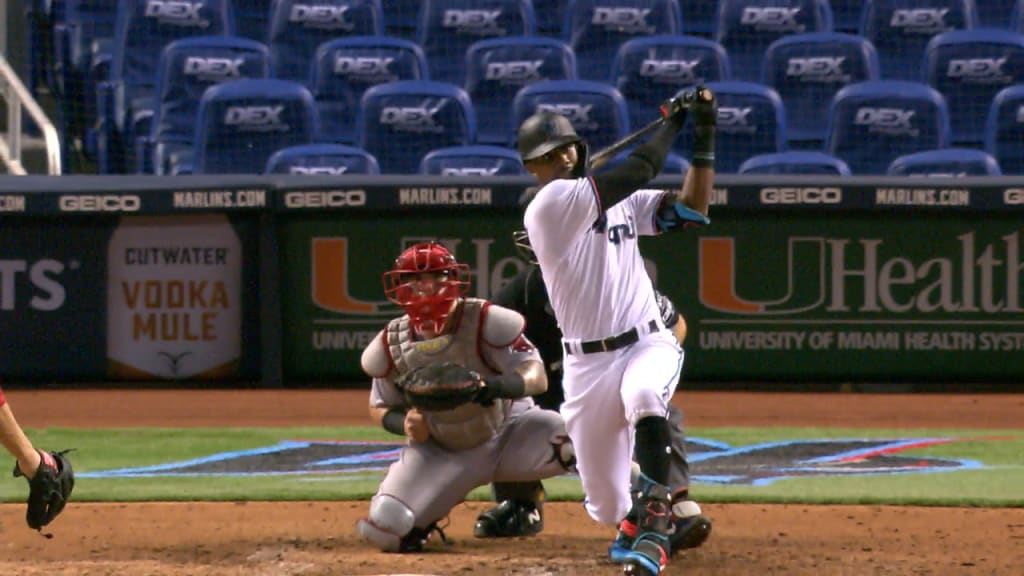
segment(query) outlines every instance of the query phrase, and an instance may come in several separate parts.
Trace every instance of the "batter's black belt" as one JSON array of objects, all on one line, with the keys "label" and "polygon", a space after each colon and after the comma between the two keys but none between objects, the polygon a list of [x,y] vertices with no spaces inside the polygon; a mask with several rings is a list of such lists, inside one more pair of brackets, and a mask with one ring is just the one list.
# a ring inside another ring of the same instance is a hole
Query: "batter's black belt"
[{"label": "batter's black belt", "polygon": [[[625,332],[605,339],[580,342],[577,348],[584,354],[588,354],[612,351],[620,349],[636,343],[639,339],[641,335],[636,327]],[[646,326],[648,331],[645,334],[658,331],[658,325],[656,320],[650,320]],[[563,342],[564,348],[567,354],[575,353],[569,343]]]}]

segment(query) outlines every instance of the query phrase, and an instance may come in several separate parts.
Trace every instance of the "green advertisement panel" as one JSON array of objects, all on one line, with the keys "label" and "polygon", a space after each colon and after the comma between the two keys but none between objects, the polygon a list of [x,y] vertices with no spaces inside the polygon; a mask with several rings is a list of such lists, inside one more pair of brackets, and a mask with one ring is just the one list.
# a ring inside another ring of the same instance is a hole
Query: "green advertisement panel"
[{"label": "green advertisement panel", "polygon": [[505,213],[434,214],[424,219],[422,214],[401,216],[360,213],[345,214],[336,212],[324,217],[290,217],[281,223],[283,342],[283,370],[287,379],[293,381],[358,381],[365,378],[360,366],[360,353],[390,319],[401,314],[401,310],[387,301],[383,293],[382,276],[403,249],[418,242],[433,240],[441,243],[451,250],[459,261],[470,265],[473,296],[488,297],[526,265],[518,256],[512,241],[512,231],[521,224],[517,212],[509,211]]},{"label": "green advertisement panel", "polygon": [[878,212],[816,213],[718,213],[712,208],[712,225],[687,239],[644,239],[643,253],[656,263],[657,282],[686,316],[689,325],[685,377],[694,380],[980,381],[1024,378],[1024,320],[1021,284],[1023,269],[1021,219],[1010,214],[965,215],[948,213],[888,214]]}]

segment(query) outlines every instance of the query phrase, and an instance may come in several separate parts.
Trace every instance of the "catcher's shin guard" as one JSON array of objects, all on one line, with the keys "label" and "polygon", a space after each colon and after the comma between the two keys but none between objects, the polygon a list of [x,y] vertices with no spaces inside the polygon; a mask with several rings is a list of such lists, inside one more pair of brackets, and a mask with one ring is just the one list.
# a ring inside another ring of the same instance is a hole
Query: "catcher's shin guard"
[{"label": "catcher's shin guard", "polygon": [[474,527],[474,536],[478,538],[497,538],[531,536],[540,533],[543,529],[543,522],[542,503],[538,501],[534,502],[515,499],[509,499],[503,501],[497,506],[480,514]]},{"label": "catcher's shin guard", "polygon": [[638,532],[631,549],[624,557],[624,575],[629,576],[658,576],[667,564],[670,550],[669,532],[671,520],[671,502],[668,489],[661,484],[649,483],[644,489],[638,500],[637,513],[637,526]]}]

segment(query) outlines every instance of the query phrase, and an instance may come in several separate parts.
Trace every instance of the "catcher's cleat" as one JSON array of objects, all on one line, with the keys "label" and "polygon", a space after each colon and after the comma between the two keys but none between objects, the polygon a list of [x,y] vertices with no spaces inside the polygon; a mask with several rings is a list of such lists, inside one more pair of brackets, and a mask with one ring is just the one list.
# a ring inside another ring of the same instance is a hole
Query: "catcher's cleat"
[{"label": "catcher's cleat", "polygon": [[668,554],[666,550],[669,544],[667,537],[652,533],[644,533],[637,537],[630,552],[626,553],[624,557],[623,570],[625,576],[658,576],[668,563]]},{"label": "catcher's cleat", "polygon": [[701,515],[682,518],[673,517],[669,535],[672,553],[681,550],[696,548],[702,545],[710,536],[712,529],[712,525],[709,519]]},{"label": "catcher's cleat", "polygon": [[542,508],[541,504],[513,499],[509,499],[502,502],[497,506],[480,514],[474,527],[474,536],[478,538],[499,538],[531,536],[540,533],[544,528]]},{"label": "catcher's cleat", "polygon": [[443,543],[448,544],[446,536],[436,522],[425,528],[414,528],[402,538],[399,548],[399,553],[416,552],[422,552],[432,533],[437,532]]}]

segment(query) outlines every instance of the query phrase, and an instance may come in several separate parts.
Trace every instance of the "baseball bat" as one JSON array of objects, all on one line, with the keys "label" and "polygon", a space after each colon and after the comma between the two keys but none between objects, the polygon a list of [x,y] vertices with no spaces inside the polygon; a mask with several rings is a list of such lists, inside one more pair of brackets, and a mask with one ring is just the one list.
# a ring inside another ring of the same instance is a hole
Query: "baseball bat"
[{"label": "baseball bat", "polygon": [[657,118],[641,128],[591,155],[588,164],[589,170],[593,171],[600,168],[609,162],[616,155],[663,124],[665,118]]}]

